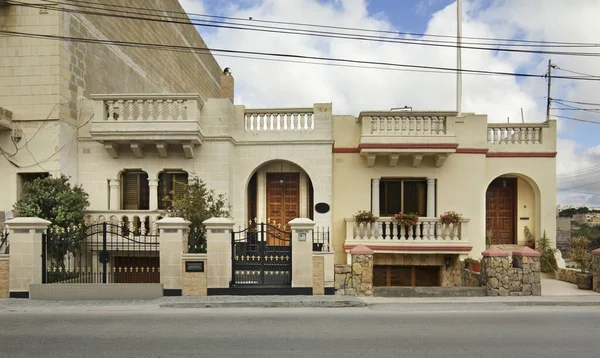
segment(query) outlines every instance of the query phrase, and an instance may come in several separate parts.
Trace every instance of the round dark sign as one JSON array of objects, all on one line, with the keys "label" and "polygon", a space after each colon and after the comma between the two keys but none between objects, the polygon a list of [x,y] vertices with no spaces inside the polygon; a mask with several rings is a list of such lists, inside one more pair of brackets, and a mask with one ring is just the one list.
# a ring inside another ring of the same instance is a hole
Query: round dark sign
[{"label": "round dark sign", "polygon": [[322,203],[318,203],[315,205],[315,209],[318,213],[323,214],[329,212],[330,208],[330,206],[326,203],[320,202]]}]

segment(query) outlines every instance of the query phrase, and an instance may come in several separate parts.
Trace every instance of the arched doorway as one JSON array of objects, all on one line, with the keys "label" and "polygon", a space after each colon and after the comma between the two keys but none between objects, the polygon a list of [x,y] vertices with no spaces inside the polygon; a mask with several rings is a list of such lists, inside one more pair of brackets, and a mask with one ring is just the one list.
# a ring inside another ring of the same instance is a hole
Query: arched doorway
[{"label": "arched doorway", "polygon": [[298,217],[313,218],[313,190],[312,183],[306,172],[296,164],[287,161],[280,160],[262,164],[252,175],[248,183],[247,194],[248,212],[248,222],[265,221],[280,226],[284,229],[288,228],[288,222]]},{"label": "arched doorway", "polygon": [[539,234],[539,219],[538,215],[539,209],[539,191],[536,184],[530,179],[521,175],[516,174],[512,175],[504,175],[497,177],[491,181],[486,191],[486,233],[487,243],[493,245],[524,245],[526,240],[524,233],[525,226],[530,228],[534,233]]}]

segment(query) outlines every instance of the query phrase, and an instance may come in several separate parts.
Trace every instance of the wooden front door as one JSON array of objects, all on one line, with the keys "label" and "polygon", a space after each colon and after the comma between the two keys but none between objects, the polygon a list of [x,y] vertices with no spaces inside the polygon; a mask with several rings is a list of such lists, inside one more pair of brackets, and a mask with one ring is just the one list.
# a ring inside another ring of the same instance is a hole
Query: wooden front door
[{"label": "wooden front door", "polygon": [[267,173],[267,219],[275,223],[275,225],[281,224],[282,229],[289,230],[288,222],[298,217],[300,213],[299,206],[299,173]]},{"label": "wooden front door", "polygon": [[515,206],[516,202],[517,182],[515,178],[500,178],[493,181],[488,188],[486,194],[486,236],[488,231],[492,231],[492,245],[516,244],[516,213]]}]

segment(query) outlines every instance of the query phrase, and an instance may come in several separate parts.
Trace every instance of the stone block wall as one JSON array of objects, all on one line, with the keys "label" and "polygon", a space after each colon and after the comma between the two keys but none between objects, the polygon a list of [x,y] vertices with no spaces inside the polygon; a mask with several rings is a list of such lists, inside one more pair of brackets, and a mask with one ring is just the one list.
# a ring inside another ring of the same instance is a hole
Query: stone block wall
[{"label": "stone block wall", "polygon": [[324,286],[324,257],[319,255],[314,255],[313,258],[313,295],[324,295],[325,291]]},{"label": "stone block wall", "polygon": [[563,259],[568,260],[572,234],[571,233],[571,217],[558,217],[557,220],[556,248],[561,251],[562,257]]},{"label": "stone block wall", "polygon": [[366,296],[372,296],[373,288],[373,251],[363,245],[359,245],[350,251],[352,258],[352,265],[335,265],[335,285],[336,295],[345,295],[361,297]]},{"label": "stone block wall", "polygon": [[576,284],[576,276],[579,271],[580,270],[569,269],[563,268],[559,268],[558,271],[558,279],[561,281],[568,282],[574,284]]},{"label": "stone block wall", "polygon": [[[182,296],[207,296],[207,254],[184,254],[182,258]],[[200,261],[204,262],[204,272],[186,272],[186,261]]]},{"label": "stone block wall", "polygon": [[600,292],[600,249],[597,249],[592,252],[592,267],[591,272],[593,276],[593,284],[592,289],[597,292]]},{"label": "stone block wall", "polygon": [[478,272],[472,271],[465,268],[463,269],[462,270],[462,287],[480,287],[485,286],[485,284],[482,280],[481,274]]},{"label": "stone block wall", "polygon": [[0,298],[9,298],[9,255],[5,255],[1,254],[0,257]]},{"label": "stone block wall", "polygon": [[508,253],[497,248],[492,248],[487,250],[482,253],[483,258],[482,263],[481,277],[485,284],[488,296],[541,296],[541,280],[539,254],[538,252],[527,247],[513,251],[513,257],[512,264]]}]

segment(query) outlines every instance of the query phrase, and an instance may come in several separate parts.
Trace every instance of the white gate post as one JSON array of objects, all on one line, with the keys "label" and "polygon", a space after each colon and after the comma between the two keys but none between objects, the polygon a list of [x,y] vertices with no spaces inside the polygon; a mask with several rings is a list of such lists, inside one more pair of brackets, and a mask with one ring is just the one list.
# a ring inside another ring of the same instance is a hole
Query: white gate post
[{"label": "white gate post", "polygon": [[233,220],[226,218],[220,218],[214,217],[203,222],[206,228],[207,234],[207,290],[218,288],[229,288],[232,277],[232,253],[231,232],[234,226]]},{"label": "white gate post", "polygon": [[315,225],[315,222],[309,219],[303,218],[297,218],[289,222],[292,232],[292,288],[313,288],[313,264],[312,241],[312,231]]}]

